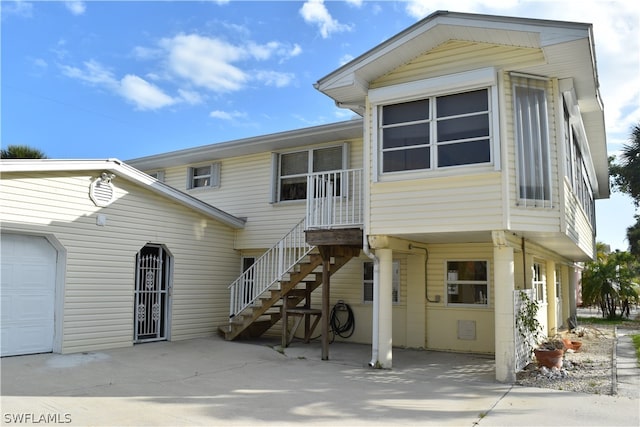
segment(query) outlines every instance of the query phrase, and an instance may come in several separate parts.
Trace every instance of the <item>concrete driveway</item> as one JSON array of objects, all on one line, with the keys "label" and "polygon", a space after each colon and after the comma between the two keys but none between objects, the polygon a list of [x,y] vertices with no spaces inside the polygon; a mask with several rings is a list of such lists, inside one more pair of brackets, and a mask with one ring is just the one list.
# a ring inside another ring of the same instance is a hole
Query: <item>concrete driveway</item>
[{"label": "concrete driveway", "polygon": [[3,425],[54,424],[83,425],[210,425],[233,426],[273,425],[374,426],[382,425],[485,426],[568,426],[640,425],[640,400],[625,397],[599,396],[506,385],[494,382],[494,362],[492,357],[425,351],[394,349],[393,370],[376,370],[366,367],[370,357],[370,346],[339,343],[330,345],[330,361],[320,361],[320,345],[294,342],[284,353],[277,351],[276,341],[228,342],[214,338],[143,344],[129,348],[70,355],[45,354],[5,358],[1,360],[2,421]]}]

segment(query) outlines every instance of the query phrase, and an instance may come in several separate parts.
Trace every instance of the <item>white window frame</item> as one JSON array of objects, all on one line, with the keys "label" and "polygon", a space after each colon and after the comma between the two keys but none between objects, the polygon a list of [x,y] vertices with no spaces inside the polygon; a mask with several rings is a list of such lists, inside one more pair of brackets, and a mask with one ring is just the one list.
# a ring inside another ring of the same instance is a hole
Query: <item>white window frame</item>
[{"label": "white window frame", "polygon": [[[220,181],[221,167],[220,163],[213,163],[209,164],[199,165],[188,167],[187,182],[186,186],[188,190],[192,190],[216,188],[220,188]],[[195,175],[197,169],[205,168],[209,167],[209,173],[205,174]],[[209,178],[207,185],[194,185],[197,180],[201,180]]]},{"label": "white window frame", "polygon": [[293,175],[289,175],[284,178],[304,177],[306,183],[308,176],[313,173],[313,156],[315,151],[323,150],[337,147],[341,148],[341,168],[326,172],[347,170],[349,163],[349,144],[346,142],[340,144],[335,144],[305,149],[300,149],[274,153],[273,158],[273,174],[272,203],[296,203],[305,202],[307,198],[285,200],[281,200],[281,180],[283,179],[281,172],[281,159],[283,155],[306,152],[308,153],[307,160],[307,172]]},{"label": "white window frame", "polygon": [[148,171],[148,175],[152,177],[161,182],[164,182],[165,178],[165,171],[163,170],[158,170],[149,172]]},{"label": "white window frame", "polygon": [[[366,270],[366,265],[371,265],[371,271],[374,271],[372,261],[363,261],[363,271],[362,276],[363,280],[362,295],[362,300],[364,304],[373,304],[374,286],[374,282],[375,278],[367,279],[365,277]],[[394,305],[400,303],[400,283],[401,279],[400,270],[400,260],[392,260],[392,273],[393,271],[392,280],[392,302]],[[367,294],[366,287],[371,286],[371,299],[367,299]]]},{"label": "white window frame", "polygon": [[546,286],[546,270],[545,263],[541,261],[534,260],[532,267],[532,288],[534,291],[537,301],[542,304],[547,303]]},{"label": "white window frame", "polygon": [[[491,272],[489,259],[448,259],[444,261],[445,278],[444,276],[446,303],[447,307],[466,307],[485,308],[489,307],[490,299],[490,276]],[[449,271],[449,262],[481,262],[485,263],[487,280],[459,280],[455,272],[455,270]],[[486,291],[482,296],[481,302],[471,303],[451,302],[449,295],[454,295],[458,293],[460,286],[467,286],[469,285],[473,286],[478,285],[486,286]]]},{"label": "white window frame", "polygon": [[[373,89],[369,91],[369,100],[371,104],[372,118],[372,141],[376,141],[377,149],[373,151],[373,176],[374,182],[413,179],[428,176],[447,176],[487,170],[500,170],[500,162],[499,105],[497,83],[497,71],[492,67],[480,69],[433,78]],[[478,164],[461,165],[432,169],[401,171],[382,173],[382,137],[380,130],[381,116],[379,112],[382,106],[441,96],[462,93],[481,89],[489,89],[490,162]]]},{"label": "white window frame", "polygon": [[[491,165],[493,160],[491,119],[492,115],[490,99],[491,90],[488,86],[467,91],[459,92],[425,98],[417,101],[424,101],[428,108],[428,114],[419,120],[387,124],[382,123],[382,119],[378,125],[379,143],[381,155],[379,167],[383,174],[403,174],[408,172],[427,171],[436,171],[453,168],[463,168]],[[437,107],[438,101],[442,98],[449,96],[463,95],[479,91],[486,92],[487,109],[449,116],[440,116]],[[486,118],[488,135],[484,136],[444,141],[440,141],[440,126],[450,120],[471,119],[475,117]],[[449,146],[476,142],[486,142],[488,150],[488,160],[480,162],[464,163],[448,165],[441,164],[440,157],[440,152]],[[426,141],[418,145],[384,148],[384,138],[385,132],[425,124],[428,129],[424,135]],[[392,170],[385,171],[385,157],[397,152],[407,155],[417,149],[429,149],[428,166],[420,168]],[[378,116],[383,118],[386,107],[398,106],[404,103],[378,105]]]}]

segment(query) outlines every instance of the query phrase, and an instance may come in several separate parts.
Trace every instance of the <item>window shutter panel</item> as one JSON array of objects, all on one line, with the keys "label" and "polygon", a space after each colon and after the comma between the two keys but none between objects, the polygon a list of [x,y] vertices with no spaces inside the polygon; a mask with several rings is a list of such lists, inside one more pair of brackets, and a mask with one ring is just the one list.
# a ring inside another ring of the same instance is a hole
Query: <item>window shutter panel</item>
[{"label": "window shutter panel", "polygon": [[186,189],[190,189],[193,188],[193,177],[194,169],[195,168],[189,167],[187,171],[187,176]]},{"label": "window shutter panel", "polygon": [[213,163],[210,167],[210,187],[220,187],[221,183],[221,164],[219,163]]},{"label": "window shutter panel", "polygon": [[278,172],[279,154],[275,153],[272,153],[271,157],[272,168],[271,166],[272,172],[271,182],[270,195],[270,203],[277,203],[278,181]]}]

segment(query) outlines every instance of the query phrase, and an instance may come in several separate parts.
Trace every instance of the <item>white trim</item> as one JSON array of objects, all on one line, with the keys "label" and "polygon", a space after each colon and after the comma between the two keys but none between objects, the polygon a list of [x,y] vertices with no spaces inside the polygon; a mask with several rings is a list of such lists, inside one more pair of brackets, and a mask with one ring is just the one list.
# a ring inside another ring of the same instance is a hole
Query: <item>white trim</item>
[{"label": "white trim", "polygon": [[497,76],[496,70],[492,67],[480,69],[410,82],[369,90],[369,101],[377,106],[383,104],[389,104],[414,100],[430,96],[436,96],[450,92],[460,92],[470,89],[476,89],[483,86],[496,86]]}]

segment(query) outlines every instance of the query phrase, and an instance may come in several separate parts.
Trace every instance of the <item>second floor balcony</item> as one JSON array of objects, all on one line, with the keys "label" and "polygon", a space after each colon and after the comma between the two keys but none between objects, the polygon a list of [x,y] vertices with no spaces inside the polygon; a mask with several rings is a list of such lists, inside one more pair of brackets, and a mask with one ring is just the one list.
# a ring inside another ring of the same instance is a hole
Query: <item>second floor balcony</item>
[{"label": "second floor balcony", "polygon": [[350,169],[337,171],[313,173],[307,176],[306,229],[360,228],[363,224],[364,194],[363,169]]}]

